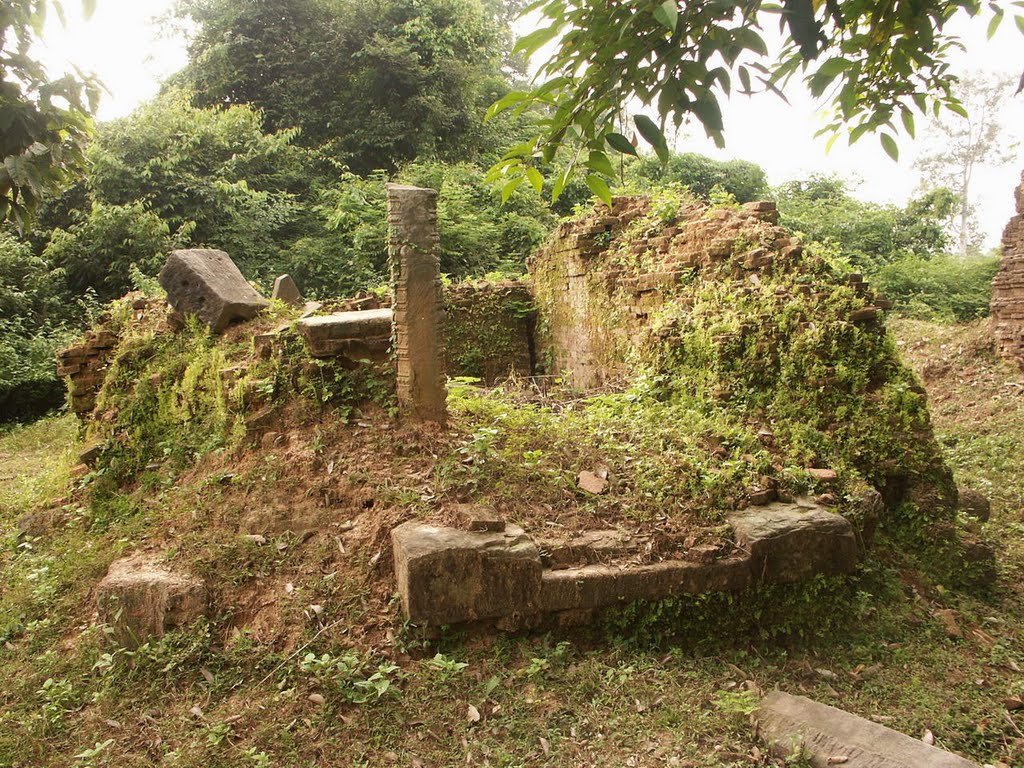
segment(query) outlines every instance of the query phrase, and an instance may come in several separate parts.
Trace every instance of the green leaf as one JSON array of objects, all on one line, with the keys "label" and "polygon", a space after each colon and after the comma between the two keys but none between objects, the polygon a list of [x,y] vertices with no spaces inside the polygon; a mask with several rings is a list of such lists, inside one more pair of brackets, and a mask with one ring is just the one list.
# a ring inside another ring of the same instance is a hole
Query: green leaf
[{"label": "green leaf", "polygon": [[543,176],[535,167],[527,167],[525,171],[526,177],[530,182],[533,187],[538,194],[542,192],[543,184]]},{"label": "green leaf", "polygon": [[832,78],[854,65],[852,61],[841,57],[833,57],[823,63],[818,69],[818,74]]},{"label": "green leaf", "polygon": [[558,36],[562,26],[559,22],[548,27],[542,28],[524,36],[518,40],[513,50],[513,53],[522,53],[530,57],[546,44]]},{"label": "green leaf", "polygon": [[1015,16],[1015,22],[1018,29],[1024,35],[1024,16]]},{"label": "green leaf", "polygon": [[572,169],[570,165],[564,169],[556,176],[552,192],[552,202],[557,201],[567,185]]},{"label": "green leaf", "polygon": [[507,182],[502,188],[502,203],[507,202],[515,191],[522,183],[525,177],[519,176]]},{"label": "green leaf", "polygon": [[626,137],[619,133],[612,132],[605,135],[605,139],[610,146],[615,150],[623,154],[627,154],[635,157],[639,155],[632,144]]},{"label": "green leaf", "polygon": [[96,0],[83,0],[82,4],[83,6],[83,12],[86,19],[90,19],[95,12],[96,8]]},{"label": "green leaf", "polygon": [[724,128],[722,114],[717,100],[709,90],[705,95],[693,102],[692,109],[695,114],[709,132],[721,132]]},{"label": "green leaf", "polygon": [[642,114],[634,116],[634,122],[640,134],[655,151],[659,158],[664,162],[668,159],[668,151],[667,142],[661,129],[648,117]]},{"label": "green leaf", "polygon": [[603,152],[597,151],[591,151],[584,165],[592,170],[607,177],[612,178],[615,176],[615,171],[610,160]]},{"label": "green leaf", "polygon": [[506,109],[527,99],[529,96],[526,92],[511,91],[490,106],[485,115],[485,121],[489,120]]},{"label": "green leaf", "polygon": [[899,155],[899,149],[897,143],[893,137],[883,132],[879,137],[883,148],[893,161],[898,161]]},{"label": "green leaf", "polygon": [[738,69],[738,73],[740,80],[742,89],[741,93],[751,93],[751,82],[749,72],[746,67],[740,66]]},{"label": "green leaf", "polygon": [[915,138],[915,124],[913,115],[909,109],[904,109],[901,114],[902,121],[905,129],[911,138]]},{"label": "green leaf", "polygon": [[987,35],[988,39],[992,39],[995,35],[1003,19],[1004,15],[1003,9],[996,7],[987,29]]},{"label": "green leaf", "polygon": [[678,20],[678,6],[676,0],[666,0],[659,5],[655,7],[653,14],[655,19],[673,33],[676,31]]},{"label": "green leaf", "polygon": [[587,185],[593,194],[611,208],[612,203],[612,196],[611,191],[607,183],[600,177],[593,174],[588,174],[585,180]]}]

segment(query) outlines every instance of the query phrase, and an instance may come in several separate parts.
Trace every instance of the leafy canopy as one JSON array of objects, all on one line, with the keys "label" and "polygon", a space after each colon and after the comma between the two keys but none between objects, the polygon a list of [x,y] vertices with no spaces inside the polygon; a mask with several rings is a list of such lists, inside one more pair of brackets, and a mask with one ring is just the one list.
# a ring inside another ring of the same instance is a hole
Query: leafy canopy
[{"label": "leafy canopy", "polygon": [[[708,136],[721,146],[724,142],[724,127],[719,99],[735,90],[741,94],[769,91],[779,94],[794,77],[800,77],[813,95],[830,101],[833,119],[821,131],[834,141],[846,126],[851,144],[867,132],[877,132],[884,149],[896,159],[899,125],[913,136],[916,114],[938,114],[944,109],[963,114],[964,109],[951,89],[956,80],[949,68],[949,52],[962,45],[946,27],[956,15],[978,16],[984,7],[979,0],[783,0],[782,6],[762,0],[683,2],[676,0],[625,0],[616,3],[587,0],[537,0],[525,10],[539,17],[534,31],[519,39],[516,50],[528,56],[554,48],[541,66],[530,90],[511,92],[493,104],[488,114],[545,108],[534,137],[513,146],[491,172],[512,188],[527,180],[540,190],[544,180],[541,171],[563,149],[569,160],[554,179],[553,194],[558,197],[573,172],[581,168],[592,191],[607,202],[611,196],[608,179],[615,177],[610,153],[636,154],[640,138],[664,160],[669,152],[665,129],[691,118],[702,124]],[[777,19],[783,39],[782,49],[773,60],[763,33],[765,24]],[[991,36],[1010,8],[1023,6],[1021,2],[988,2]],[[1013,20],[1024,33],[1024,16],[1018,12]]]},{"label": "leafy canopy", "polygon": [[[0,221],[10,219],[20,228],[24,228],[44,195],[62,187],[82,170],[84,163],[84,147],[92,127],[90,115],[95,110],[99,92],[97,83],[92,78],[67,76],[51,81],[43,65],[32,56],[31,45],[41,35],[48,12],[51,8],[64,20],[61,3],[48,0],[6,0],[0,10],[0,164]],[[96,0],[82,0],[86,13],[90,15]]]},{"label": "leafy canopy", "polygon": [[508,90],[502,67],[511,45],[500,2],[475,0],[181,0],[177,12],[198,27],[189,48],[189,63],[177,80],[193,92],[196,106],[250,105],[261,110],[267,132],[299,127],[298,143],[323,149],[362,176],[376,169],[391,171],[412,160],[431,156],[453,161],[472,159],[502,140],[480,124],[488,104]]}]

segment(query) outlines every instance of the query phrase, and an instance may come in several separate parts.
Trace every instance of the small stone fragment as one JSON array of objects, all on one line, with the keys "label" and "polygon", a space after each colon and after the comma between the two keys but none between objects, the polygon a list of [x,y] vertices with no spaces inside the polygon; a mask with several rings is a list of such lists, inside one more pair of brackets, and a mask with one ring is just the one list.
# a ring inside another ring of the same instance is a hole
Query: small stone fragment
[{"label": "small stone fragment", "polygon": [[467,530],[477,532],[501,532],[505,530],[506,522],[493,506],[488,505],[468,504],[460,504],[455,507],[455,511],[461,519]]},{"label": "small stone fragment", "polygon": [[939,619],[943,626],[947,636],[952,639],[959,639],[963,637],[962,632],[957,622],[957,612],[951,609],[939,609],[934,612],[934,616]]},{"label": "small stone fragment", "polygon": [[606,490],[608,483],[607,479],[603,478],[592,472],[584,470],[579,473],[578,478],[578,484],[581,489],[592,494],[601,494]]},{"label": "small stone fragment", "polygon": [[982,522],[986,522],[990,519],[991,507],[990,501],[985,494],[970,488],[962,487],[958,489],[959,501],[959,507],[962,512]]},{"label": "small stone fragment", "polygon": [[825,484],[829,484],[833,483],[838,479],[838,475],[834,470],[825,468],[807,468],[807,473],[818,482]]},{"label": "small stone fragment", "polygon": [[293,279],[287,273],[276,278],[273,289],[272,298],[283,302],[289,305],[298,307],[304,305],[304,299]]}]

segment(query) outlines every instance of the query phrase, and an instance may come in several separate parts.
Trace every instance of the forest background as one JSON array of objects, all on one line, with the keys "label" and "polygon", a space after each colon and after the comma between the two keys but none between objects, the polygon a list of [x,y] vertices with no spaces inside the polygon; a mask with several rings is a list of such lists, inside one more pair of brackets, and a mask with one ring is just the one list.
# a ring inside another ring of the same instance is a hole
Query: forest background
[{"label": "forest background", "polygon": [[[56,376],[53,353],[88,325],[107,301],[151,283],[168,250],[182,246],[226,249],[248,277],[267,289],[278,274],[289,273],[309,298],[340,296],[381,288],[386,280],[384,185],[393,179],[439,189],[443,271],[450,280],[522,275],[526,258],[560,220],[593,204],[591,189],[575,178],[553,203],[551,185],[564,158],[554,158],[540,190],[523,184],[503,200],[502,184],[486,175],[507,147],[531,135],[540,116],[531,110],[484,119],[489,106],[527,81],[527,62],[513,51],[518,0],[182,0],[162,22],[167,29],[188,29],[188,63],[165,82],[160,93],[126,117],[99,124],[85,152],[84,173],[45,198],[26,227],[8,223],[0,231],[0,420],[32,418],[61,405],[64,385]],[[984,166],[1011,163],[1017,149],[1001,116],[1016,85],[1004,77],[982,74],[962,79],[958,94],[972,113],[971,123],[948,116],[928,127],[933,149],[920,155],[918,192],[902,206],[858,200],[849,182],[831,174],[813,174],[772,187],[760,164],[673,150],[665,163],[654,157],[627,158],[616,170],[615,194],[640,192],[672,199],[686,192],[722,205],[770,198],[778,202],[783,224],[800,233],[839,268],[862,272],[908,316],[947,321],[971,320],[986,314],[999,251],[987,248],[970,184],[971,173]],[[685,132],[673,144],[686,148]]]}]

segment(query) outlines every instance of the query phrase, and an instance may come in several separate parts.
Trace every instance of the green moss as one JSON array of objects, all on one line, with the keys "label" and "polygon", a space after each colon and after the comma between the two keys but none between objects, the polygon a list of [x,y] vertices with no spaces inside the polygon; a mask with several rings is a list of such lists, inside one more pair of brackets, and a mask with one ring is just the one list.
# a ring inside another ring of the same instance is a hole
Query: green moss
[{"label": "green moss", "polygon": [[448,375],[477,378],[489,383],[504,377],[511,371],[521,375],[531,375],[533,366],[532,333],[536,315],[536,308],[530,290],[525,284],[516,282],[466,283],[448,288],[445,297],[446,321],[444,331],[448,370]]}]

